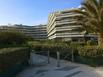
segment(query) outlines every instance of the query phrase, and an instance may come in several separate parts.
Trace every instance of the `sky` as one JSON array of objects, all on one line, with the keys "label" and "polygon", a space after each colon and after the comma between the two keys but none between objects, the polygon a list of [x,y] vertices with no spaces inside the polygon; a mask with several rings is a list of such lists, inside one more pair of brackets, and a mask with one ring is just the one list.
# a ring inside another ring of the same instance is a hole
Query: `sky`
[{"label": "sky", "polygon": [[60,10],[72,8],[75,7],[73,8],[80,6],[81,0],[0,0],[0,25],[13,24],[22,24],[31,26],[41,24],[46,24],[47,22],[49,12],[50,13],[57,10]]}]

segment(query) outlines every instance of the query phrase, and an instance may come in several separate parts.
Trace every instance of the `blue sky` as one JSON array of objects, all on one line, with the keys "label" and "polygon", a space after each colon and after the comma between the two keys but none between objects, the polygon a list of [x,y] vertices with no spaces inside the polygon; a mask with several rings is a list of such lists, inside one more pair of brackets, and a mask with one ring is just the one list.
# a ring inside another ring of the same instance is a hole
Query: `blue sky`
[{"label": "blue sky", "polygon": [[0,0],[0,25],[11,23],[12,24],[19,24],[32,25],[41,24],[45,24],[47,21],[48,15],[49,13],[57,10],[61,10],[74,7],[78,7],[80,5],[81,1],[82,0]]}]

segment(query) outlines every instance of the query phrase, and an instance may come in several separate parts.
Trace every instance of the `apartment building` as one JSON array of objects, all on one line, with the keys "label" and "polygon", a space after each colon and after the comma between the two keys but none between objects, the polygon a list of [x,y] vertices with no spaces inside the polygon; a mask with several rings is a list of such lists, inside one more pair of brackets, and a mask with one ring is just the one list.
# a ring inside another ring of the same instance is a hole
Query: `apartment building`
[{"label": "apartment building", "polygon": [[[79,27],[81,27],[81,25],[80,24],[76,24],[76,25],[73,23],[78,22],[74,19],[73,18],[74,16],[78,16],[79,14],[74,13],[70,13],[72,12],[70,11],[74,9],[65,9],[67,10],[58,11],[54,12],[50,14],[49,13],[48,20],[47,29],[48,39],[55,39],[60,40],[58,39],[65,41],[80,41],[84,40],[83,37],[84,39],[85,32],[81,32],[77,30],[75,30]],[[86,37],[94,37],[94,35],[89,35]]]},{"label": "apartment building", "polygon": [[4,25],[0,26],[0,31],[9,31],[7,30],[11,31],[15,30],[21,32],[27,36],[30,37],[34,38],[36,40],[42,40],[47,39],[47,34],[46,25],[40,25],[32,26],[20,25],[14,24],[16,25],[9,25],[11,26]]},{"label": "apartment building", "polygon": [[34,29],[33,33],[36,40],[37,39],[43,40],[47,39],[47,26],[45,25],[38,25],[36,26],[32,26],[32,29]]}]

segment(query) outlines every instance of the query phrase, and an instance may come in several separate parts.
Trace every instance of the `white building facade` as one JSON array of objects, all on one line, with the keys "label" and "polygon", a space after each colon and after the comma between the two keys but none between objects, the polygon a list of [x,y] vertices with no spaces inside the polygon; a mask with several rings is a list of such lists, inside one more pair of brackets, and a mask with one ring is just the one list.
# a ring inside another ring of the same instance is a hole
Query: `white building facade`
[{"label": "white building facade", "polygon": [[[81,27],[81,26],[79,23],[78,25],[73,23],[77,22],[76,19],[72,18],[75,16],[76,16],[80,15],[75,13],[70,13],[72,12],[70,11],[74,9],[68,9],[66,10],[65,10],[54,12],[50,14],[49,13],[48,20],[47,29],[48,39],[55,39],[60,40],[58,39],[66,41],[73,41],[71,40],[75,41],[79,41],[83,40],[84,36],[84,32],[79,32],[81,31],[75,30],[79,27]],[[90,37],[92,37],[91,34]]]},{"label": "white building facade", "polygon": [[39,25],[33,26],[19,25],[13,25],[9,26],[7,25],[4,25],[0,26],[0,31],[11,31],[15,30],[20,32],[24,34],[29,37],[34,38],[36,40],[43,40],[47,39],[47,30],[46,25]]}]

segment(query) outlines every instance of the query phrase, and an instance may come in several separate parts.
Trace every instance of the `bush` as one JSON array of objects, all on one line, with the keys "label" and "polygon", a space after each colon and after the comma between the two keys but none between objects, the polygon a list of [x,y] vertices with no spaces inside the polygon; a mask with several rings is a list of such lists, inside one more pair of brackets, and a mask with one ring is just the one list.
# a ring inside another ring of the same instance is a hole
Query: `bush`
[{"label": "bush", "polygon": [[25,43],[28,39],[25,35],[16,31],[3,31],[1,32],[0,33],[0,46],[11,45],[20,45]]},{"label": "bush", "polygon": [[88,47],[83,47],[79,49],[79,55],[81,56],[94,58],[101,57],[103,57],[103,48],[90,46],[89,47],[87,46]]},{"label": "bush", "polygon": [[75,56],[76,61],[80,63],[87,64],[93,66],[103,65],[103,60],[102,62],[103,58],[103,48],[92,46],[87,47],[89,46],[85,47],[79,48],[78,52],[78,56]]}]

